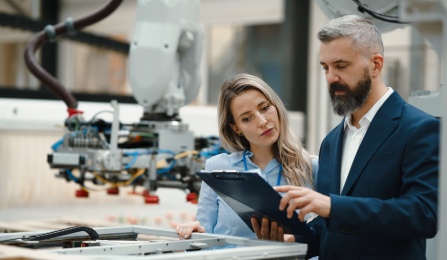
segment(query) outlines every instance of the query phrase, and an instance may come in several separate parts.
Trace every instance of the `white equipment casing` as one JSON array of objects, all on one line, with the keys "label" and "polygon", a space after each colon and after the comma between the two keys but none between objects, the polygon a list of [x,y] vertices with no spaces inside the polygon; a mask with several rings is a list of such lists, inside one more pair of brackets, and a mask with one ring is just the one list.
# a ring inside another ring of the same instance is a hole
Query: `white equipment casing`
[{"label": "white equipment casing", "polygon": [[138,0],[135,30],[131,42],[129,58],[128,74],[134,97],[147,113],[164,113],[171,116],[178,113],[179,108],[189,103],[197,96],[200,85],[200,65],[203,34],[203,30],[199,22],[200,0],[172,0],[168,1],[156,0]]},{"label": "white equipment casing", "polygon": [[[329,17],[340,17],[346,15],[355,14],[364,17],[374,23],[381,32],[389,31],[404,26],[404,24],[391,23],[377,19],[359,11],[357,5],[351,0],[316,0],[321,10]],[[399,0],[375,0],[373,1],[364,1],[365,4],[367,4],[368,8],[375,11],[375,12],[391,16],[398,16],[399,10]]]}]

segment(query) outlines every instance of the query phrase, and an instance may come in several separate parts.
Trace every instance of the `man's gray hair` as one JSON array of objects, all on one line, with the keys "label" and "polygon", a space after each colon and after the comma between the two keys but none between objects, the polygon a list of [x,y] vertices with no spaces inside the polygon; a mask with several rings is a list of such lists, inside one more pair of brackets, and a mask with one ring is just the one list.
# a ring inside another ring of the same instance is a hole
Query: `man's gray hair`
[{"label": "man's gray hair", "polygon": [[366,19],[355,15],[346,15],[332,20],[320,29],[317,34],[317,38],[323,43],[328,43],[337,39],[346,37],[351,38],[355,49],[360,52],[366,57],[376,54],[384,55],[384,49],[381,34],[376,26]]}]

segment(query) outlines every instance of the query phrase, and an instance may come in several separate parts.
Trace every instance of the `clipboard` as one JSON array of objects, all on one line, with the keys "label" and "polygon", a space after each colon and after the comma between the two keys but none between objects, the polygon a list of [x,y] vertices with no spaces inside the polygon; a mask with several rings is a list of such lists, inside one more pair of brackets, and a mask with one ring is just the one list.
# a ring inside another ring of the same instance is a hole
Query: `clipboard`
[{"label": "clipboard", "polygon": [[254,230],[251,224],[251,217],[256,217],[259,221],[265,217],[271,221],[275,221],[278,225],[283,227],[285,234],[291,234],[302,237],[305,242],[311,235],[311,229],[303,222],[299,220],[296,212],[294,212],[292,218],[287,218],[287,211],[279,211],[279,205],[282,198],[280,194],[273,189],[257,172],[247,171],[243,172],[235,171],[203,171],[195,173],[208,185],[229,205],[254,233]]}]

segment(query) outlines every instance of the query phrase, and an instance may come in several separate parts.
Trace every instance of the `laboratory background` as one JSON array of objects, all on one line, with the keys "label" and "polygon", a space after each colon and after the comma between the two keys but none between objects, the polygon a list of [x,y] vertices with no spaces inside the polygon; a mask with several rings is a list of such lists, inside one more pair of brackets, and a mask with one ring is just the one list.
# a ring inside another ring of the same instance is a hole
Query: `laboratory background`
[{"label": "laboratory background", "polygon": [[[175,1],[146,1],[124,0],[105,17],[79,30],[73,29],[73,20],[89,15],[112,1],[98,0],[0,0],[0,232],[54,230],[67,225],[117,226],[136,225],[173,230],[177,224],[194,220],[200,181],[193,173],[203,168],[205,159],[222,151],[219,147],[216,104],[220,86],[225,80],[238,73],[244,72],[260,76],[278,93],[288,109],[293,131],[311,153],[318,155],[320,142],[342,119],[332,112],[324,74],[318,59],[319,42],[316,37],[317,30],[335,15],[352,13],[359,14],[355,1],[299,0],[199,0],[173,7]],[[379,12],[392,11],[402,5],[413,10],[413,24],[392,24],[377,20],[383,33],[386,62],[382,71],[386,84],[396,90],[407,101],[438,117],[445,116],[446,107],[442,102],[446,71],[446,1],[422,0],[384,1],[369,4]],[[427,259],[439,259],[447,253],[439,244],[447,241],[445,214],[440,219],[439,234],[428,242]],[[168,43],[162,51],[153,47],[160,37],[179,45],[185,56],[171,55]],[[441,162],[440,213],[445,210],[447,193],[445,167]],[[29,44],[40,33],[51,39],[30,52]],[[50,75],[40,78],[31,72],[28,62],[44,70]],[[187,74],[187,80],[180,79],[177,71]],[[445,145],[441,145],[441,159],[445,159]],[[398,10],[398,15],[412,13],[407,10]],[[184,83],[182,90],[177,89],[172,85]],[[185,23],[176,28],[178,21]]]}]

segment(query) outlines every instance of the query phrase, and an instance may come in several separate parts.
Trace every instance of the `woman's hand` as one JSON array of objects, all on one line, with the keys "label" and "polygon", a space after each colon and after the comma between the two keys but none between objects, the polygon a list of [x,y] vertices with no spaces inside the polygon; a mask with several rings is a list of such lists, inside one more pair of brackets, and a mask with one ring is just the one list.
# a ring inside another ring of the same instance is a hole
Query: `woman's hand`
[{"label": "woman's hand", "polygon": [[176,227],[176,231],[180,239],[188,239],[190,236],[192,232],[194,232],[205,233],[206,231],[204,227],[202,226],[201,225],[199,221],[193,221],[195,222],[184,223],[186,224],[181,224]]},{"label": "woman's hand", "polygon": [[258,221],[255,217],[252,217],[251,220],[252,225],[258,239],[269,240],[284,242],[295,242],[295,237],[292,235],[284,234],[284,229],[280,226],[278,226],[276,222],[270,222],[267,218],[263,218],[260,224]]}]

